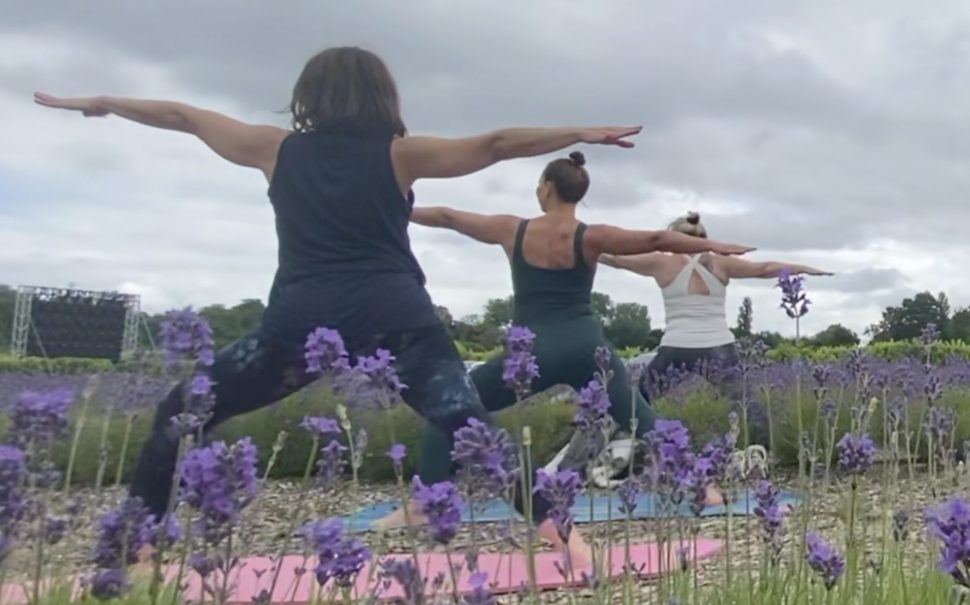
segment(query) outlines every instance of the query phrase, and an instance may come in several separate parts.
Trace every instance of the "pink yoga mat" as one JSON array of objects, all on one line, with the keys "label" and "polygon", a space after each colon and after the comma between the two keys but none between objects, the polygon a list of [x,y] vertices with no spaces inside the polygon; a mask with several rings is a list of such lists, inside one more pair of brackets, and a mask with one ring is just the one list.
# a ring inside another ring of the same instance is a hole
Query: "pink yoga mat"
[{"label": "pink yoga mat", "polygon": [[[315,558],[290,555],[282,558],[271,603],[301,605],[313,602],[315,593],[326,597],[337,595],[330,586],[318,588],[313,570],[316,565]],[[228,605],[251,605],[254,598],[273,584],[274,560],[267,557],[249,557],[230,573],[229,584],[233,588]],[[479,571],[487,574],[489,587],[497,594],[514,592],[528,582],[527,556],[521,552],[505,554],[480,554]],[[679,567],[681,545],[673,544],[665,548],[673,560],[665,562],[662,568],[657,543],[631,545],[629,557],[635,575],[641,579],[656,578],[663,571]],[[554,552],[543,552],[536,555],[537,584],[542,591],[581,584],[584,569],[577,569],[570,579],[563,578],[557,563],[562,561],[562,554]],[[443,553],[418,553],[417,558],[423,577],[427,580],[426,592],[431,593],[431,581],[442,572],[446,581],[437,591],[441,595],[452,594],[448,557]],[[352,590],[357,598],[376,593],[382,599],[391,599],[403,596],[402,587],[395,582],[384,588],[377,578],[376,560],[371,578],[364,569]],[[722,548],[719,540],[699,539],[696,543],[684,541],[683,546],[688,560],[707,558],[714,555]],[[625,547],[620,546],[605,554],[611,563],[611,577],[623,576],[627,559]],[[183,580],[187,600],[201,600],[203,596],[201,579],[194,572],[188,572]],[[20,587],[8,584],[2,587],[2,604],[23,604],[28,600]],[[453,564],[462,568],[457,573],[460,594],[468,594],[472,589],[463,556],[452,556]],[[169,567],[165,575],[169,581],[175,581],[177,570]],[[412,558],[407,554],[384,555],[381,560],[389,558]],[[221,587],[221,578],[212,578],[212,584]]]},{"label": "pink yoga mat", "polygon": [[[281,562],[281,568],[272,597],[272,603],[304,604],[312,602],[316,590],[324,597],[336,595],[331,587],[317,588],[313,570],[316,560],[295,556],[286,556]],[[527,556],[521,552],[506,554],[481,554],[478,561],[479,571],[487,574],[489,587],[497,594],[514,592],[528,582]],[[236,583],[236,590],[229,602],[233,605],[251,605],[252,599],[271,586],[273,575],[273,560],[268,558],[247,558],[243,568],[230,575],[230,583]],[[537,585],[544,590],[570,586],[575,582],[563,578],[556,564],[562,561],[562,555],[554,552],[543,552],[536,555]],[[437,593],[445,595],[452,593],[448,559],[444,553],[419,553],[417,557],[423,578],[427,579],[426,592],[431,592],[431,581],[440,574],[444,573],[445,581]],[[638,577],[644,579],[657,577],[661,571],[657,544],[630,545],[630,559]],[[403,596],[403,589],[394,581],[385,589],[376,577],[368,578],[368,569],[361,573],[353,590],[357,598],[376,593],[382,599],[391,599]],[[606,554],[612,563],[611,577],[623,576],[626,559],[625,548],[621,546]],[[721,549],[721,541],[700,539],[696,542],[696,558],[701,559],[711,557]],[[472,589],[468,581],[470,576],[462,556],[454,555],[451,561],[462,568],[458,573],[459,594],[468,594]],[[198,577],[190,578],[185,594],[188,599],[198,599],[201,595],[201,586]],[[674,569],[680,565],[679,545],[673,545],[670,550]],[[686,541],[683,546],[688,550],[688,559],[694,559],[694,544]],[[380,558],[412,558],[406,554],[394,554]],[[581,583],[583,569],[574,574],[576,584]],[[296,573],[301,568],[307,571],[302,574]],[[664,565],[665,570],[671,567],[669,563]]]}]

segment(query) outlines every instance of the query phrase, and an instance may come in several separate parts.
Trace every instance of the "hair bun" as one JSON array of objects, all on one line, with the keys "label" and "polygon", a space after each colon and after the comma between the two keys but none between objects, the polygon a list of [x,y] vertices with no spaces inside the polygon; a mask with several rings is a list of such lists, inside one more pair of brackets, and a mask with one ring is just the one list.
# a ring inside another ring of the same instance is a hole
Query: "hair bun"
[{"label": "hair bun", "polygon": [[578,167],[584,166],[586,162],[584,154],[580,151],[574,151],[569,154],[569,159]]},{"label": "hair bun", "polygon": [[686,218],[686,222],[692,225],[698,225],[700,221],[700,217],[699,213],[691,211],[687,213]]}]

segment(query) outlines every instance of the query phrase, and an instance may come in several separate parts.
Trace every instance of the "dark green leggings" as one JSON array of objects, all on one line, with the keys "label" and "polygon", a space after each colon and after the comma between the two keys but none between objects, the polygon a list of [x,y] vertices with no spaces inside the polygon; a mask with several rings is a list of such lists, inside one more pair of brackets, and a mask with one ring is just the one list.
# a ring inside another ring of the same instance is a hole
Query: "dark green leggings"
[{"label": "dark green leggings", "polygon": [[[605,338],[599,321],[592,317],[582,317],[577,319],[552,325],[527,325],[536,335],[533,351],[537,358],[539,377],[533,382],[532,393],[538,393],[558,385],[567,385],[578,391],[592,380],[597,369],[594,359],[596,347],[606,346],[613,352],[610,369],[613,373],[608,390],[611,403],[610,413],[619,428],[629,430],[633,407],[636,406],[637,436],[641,437],[653,428],[655,414],[639,390],[631,388],[625,365]],[[501,410],[516,404],[515,394],[502,381],[504,355],[494,358],[472,370],[471,376],[484,407],[491,413]],[[418,473],[424,483],[446,480],[452,476],[451,441],[439,430],[429,424],[425,432]],[[536,467],[544,465],[537,461]]]}]

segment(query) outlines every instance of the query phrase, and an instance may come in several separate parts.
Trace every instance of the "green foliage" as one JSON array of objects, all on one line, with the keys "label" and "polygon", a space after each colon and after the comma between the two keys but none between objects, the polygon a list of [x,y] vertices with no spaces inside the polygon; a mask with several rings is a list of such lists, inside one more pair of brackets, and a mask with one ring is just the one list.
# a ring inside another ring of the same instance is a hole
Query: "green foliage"
[{"label": "green foliage", "polygon": [[890,306],[883,311],[881,321],[869,328],[873,342],[907,340],[918,338],[924,327],[930,323],[935,324],[944,338],[951,338],[949,322],[950,306],[945,294],[941,292],[935,296],[929,291],[917,293],[914,297],[904,299],[899,306]]},{"label": "green foliage", "polygon": [[615,306],[613,316],[605,327],[605,333],[608,339],[617,347],[624,348],[629,347],[652,348],[659,344],[659,339],[654,340],[647,306],[636,303],[620,303]]},{"label": "green foliage", "polygon": [[752,334],[753,318],[753,307],[751,297],[744,297],[741,305],[739,308],[736,327],[732,330],[736,338],[748,337]]},{"label": "green foliage", "polygon": [[856,346],[860,344],[860,339],[853,331],[840,324],[833,324],[809,339],[807,340],[814,346],[826,347],[839,346]]},{"label": "green foliage", "polygon": [[13,372],[65,374],[71,375],[80,374],[92,374],[113,371],[116,365],[109,360],[84,358],[60,358],[48,359],[37,357],[18,358],[11,356],[0,356],[0,373]]}]

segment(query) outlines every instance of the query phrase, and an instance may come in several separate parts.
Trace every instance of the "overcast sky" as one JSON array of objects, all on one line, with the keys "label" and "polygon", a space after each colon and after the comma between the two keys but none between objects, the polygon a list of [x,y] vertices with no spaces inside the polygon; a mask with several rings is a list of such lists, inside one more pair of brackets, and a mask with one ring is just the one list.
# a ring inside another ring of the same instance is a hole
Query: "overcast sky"
[{"label": "overcast sky", "polygon": [[[689,209],[699,211],[712,237],[759,246],[752,259],[801,261],[836,271],[836,278],[809,278],[806,285],[815,304],[803,325],[808,333],[838,321],[858,331],[878,319],[881,308],[923,289],[946,290],[954,307],[970,304],[966,266],[970,258],[970,2],[962,0],[747,1],[494,1],[262,2],[253,9],[228,0],[76,3],[64,1],[5,4],[0,29],[0,283],[115,289],[142,294],[142,306],[152,312],[186,304],[235,303],[244,298],[265,298],[275,267],[276,239],[261,174],[230,166],[189,137],[107,119],[89,119],[32,105],[34,89],[65,96],[107,94],[182,100],[257,122],[285,125],[290,89],[305,60],[325,46],[351,44],[375,50],[385,58],[399,82],[409,129],[417,134],[466,135],[509,125],[643,124],[636,149],[586,148],[593,184],[581,213],[583,220],[658,229]],[[509,268],[502,252],[452,234],[412,227],[413,246],[427,273],[432,297],[459,317],[479,312],[485,299],[510,294]],[[465,179],[417,184],[417,203],[529,215],[537,211],[533,190],[546,158],[509,162]],[[744,295],[754,300],[755,328],[792,332],[770,280],[732,283],[728,300],[730,322]],[[656,325],[663,325],[660,293],[652,281],[602,267],[595,287],[618,300],[646,303]]]}]

